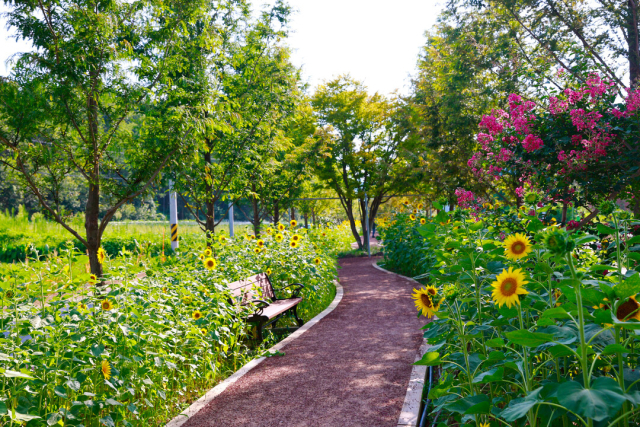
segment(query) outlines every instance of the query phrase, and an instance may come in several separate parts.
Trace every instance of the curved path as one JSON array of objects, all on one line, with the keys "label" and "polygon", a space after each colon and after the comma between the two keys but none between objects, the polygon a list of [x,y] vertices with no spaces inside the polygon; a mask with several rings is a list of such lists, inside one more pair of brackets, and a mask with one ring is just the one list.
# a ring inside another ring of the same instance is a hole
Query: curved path
[{"label": "curved path", "polygon": [[185,423],[182,427],[273,427],[297,427],[396,426],[405,397],[413,363],[423,341],[420,329],[425,321],[417,318],[411,295],[414,283],[395,275],[386,273],[373,267],[376,258],[349,258],[340,261],[339,280],[344,289],[344,296],[337,308],[318,323],[284,348],[284,356],[268,358],[233,384]]}]

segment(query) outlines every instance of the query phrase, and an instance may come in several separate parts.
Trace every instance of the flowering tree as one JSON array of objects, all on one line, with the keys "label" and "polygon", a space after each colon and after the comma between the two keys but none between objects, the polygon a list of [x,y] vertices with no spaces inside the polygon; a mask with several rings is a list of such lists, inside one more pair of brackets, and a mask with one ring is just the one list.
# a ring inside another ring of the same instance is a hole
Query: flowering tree
[{"label": "flowering tree", "polygon": [[569,80],[565,78],[569,87],[560,93],[556,93],[546,98],[541,106],[514,93],[508,97],[508,111],[496,110],[482,118],[477,140],[481,147],[467,163],[480,180],[493,181],[516,179],[519,184],[515,191],[517,198],[522,199],[526,187],[542,190],[548,202],[563,202],[565,207],[571,203],[588,207],[592,213],[583,222],[590,220],[598,211],[593,207],[603,200],[629,196],[633,199],[633,187],[637,186],[640,175],[640,161],[638,137],[638,117],[636,113],[640,106],[640,92],[629,89],[623,103],[616,103],[620,91],[613,83],[605,81],[596,74],[592,74],[585,82],[571,85]]}]

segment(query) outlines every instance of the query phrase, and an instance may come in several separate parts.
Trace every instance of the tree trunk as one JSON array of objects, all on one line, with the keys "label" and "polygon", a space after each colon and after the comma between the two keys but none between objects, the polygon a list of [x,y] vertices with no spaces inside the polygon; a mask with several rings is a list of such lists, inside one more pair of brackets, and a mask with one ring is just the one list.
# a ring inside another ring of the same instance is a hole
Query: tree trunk
[{"label": "tree trunk", "polygon": [[[253,215],[253,223],[254,233],[257,239],[258,236],[259,238],[260,232],[260,218],[258,208],[258,201],[257,196],[254,195],[252,199]],[[252,184],[252,189],[255,195],[256,189],[255,184]]]},{"label": "tree trunk", "polygon": [[99,212],[100,190],[99,182],[90,183],[89,188],[85,213],[85,227],[87,242],[87,247],[90,263],[91,273],[100,278],[103,274],[102,264],[98,261],[98,249],[100,248],[101,238],[99,231]]},{"label": "tree trunk", "polygon": [[355,219],[353,213],[353,209],[352,202],[348,201],[345,205],[346,205],[346,211],[349,221],[351,230],[360,250],[365,250],[359,234],[357,228],[355,224]]},{"label": "tree trunk", "polygon": [[308,215],[305,211],[304,215],[304,219],[305,229],[306,229],[310,228],[308,226]]},{"label": "tree trunk", "polygon": [[566,225],[567,219],[568,204],[565,200],[563,203],[562,213],[561,224],[562,226]]},{"label": "tree trunk", "polygon": [[280,218],[280,212],[279,203],[276,199],[274,202],[274,209],[273,222],[274,226],[277,226],[279,222]]},{"label": "tree trunk", "polygon": [[315,208],[312,207],[311,214],[312,212],[312,223],[315,228],[317,224],[316,219],[315,212]]},{"label": "tree trunk", "polygon": [[630,87],[636,87],[640,82],[640,58],[639,45],[638,22],[637,18],[638,16],[638,11],[636,1],[638,0],[627,0],[628,5],[627,26],[629,65]]},{"label": "tree trunk", "polygon": [[295,220],[295,208],[293,206],[291,207],[290,220]]},{"label": "tree trunk", "polygon": [[[211,180],[207,185],[207,193],[208,197],[205,202],[207,211],[206,215],[205,230],[208,239],[212,239],[215,233],[215,201],[213,197],[213,181]],[[208,165],[212,163],[211,158],[211,154],[207,152],[204,155],[205,160],[205,164]]]}]

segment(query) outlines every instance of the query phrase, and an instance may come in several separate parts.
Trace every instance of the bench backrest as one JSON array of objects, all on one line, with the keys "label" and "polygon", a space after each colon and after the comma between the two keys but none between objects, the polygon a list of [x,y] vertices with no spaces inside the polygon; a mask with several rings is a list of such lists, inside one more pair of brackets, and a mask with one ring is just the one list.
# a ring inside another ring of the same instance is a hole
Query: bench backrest
[{"label": "bench backrest", "polygon": [[275,299],[275,294],[271,283],[266,273],[261,273],[239,281],[233,282],[227,285],[234,297],[242,297],[241,304],[243,304],[253,299],[260,299],[270,301]]}]

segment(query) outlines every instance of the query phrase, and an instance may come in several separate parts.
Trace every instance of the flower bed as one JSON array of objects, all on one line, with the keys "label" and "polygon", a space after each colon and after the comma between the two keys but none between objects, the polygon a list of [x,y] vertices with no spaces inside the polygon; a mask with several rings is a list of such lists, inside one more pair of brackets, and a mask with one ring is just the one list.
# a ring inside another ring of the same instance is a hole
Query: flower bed
[{"label": "flower bed", "polygon": [[425,212],[398,214],[382,231],[386,266],[403,272],[402,255],[394,251],[418,247],[424,260],[422,270],[411,272],[428,285],[414,294],[416,305],[423,314],[437,317],[424,327],[426,337],[432,346],[419,364],[441,367],[440,378],[429,393],[431,418],[438,412],[440,425],[517,426],[640,426],[640,372],[637,368],[639,357],[640,305],[634,298],[640,291],[638,268],[640,236],[631,234],[638,224],[625,211],[599,217],[601,222],[587,230],[566,231],[550,219],[553,206],[526,206],[521,210],[487,203],[472,210],[457,210],[452,213],[440,212],[434,219],[426,219]]},{"label": "flower bed", "polygon": [[[43,261],[15,267],[4,276],[0,286],[0,331],[6,331],[0,337],[0,425],[124,426],[162,425],[216,384],[253,358],[262,354],[278,338],[269,334],[261,348],[251,340],[252,328],[243,320],[251,307],[240,308],[230,300],[225,284],[263,271],[269,273],[276,288],[295,281],[306,284],[299,313],[306,321],[330,304],[336,291],[332,283],[336,275],[335,252],[345,247],[336,244],[349,241],[348,231],[341,227],[309,231],[284,227],[258,239],[250,235],[236,240],[221,239],[209,248],[196,244],[182,249],[174,256],[152,258],[123,250],[121,258],[104,260],[110,283],[100,295],[94,295],[92,282],[96,280],[87,273],[78,274],[78,264],[84,265],[86,257],[70,249]],[[146,271],[146,278],[135,279],[137,271]]]}]

